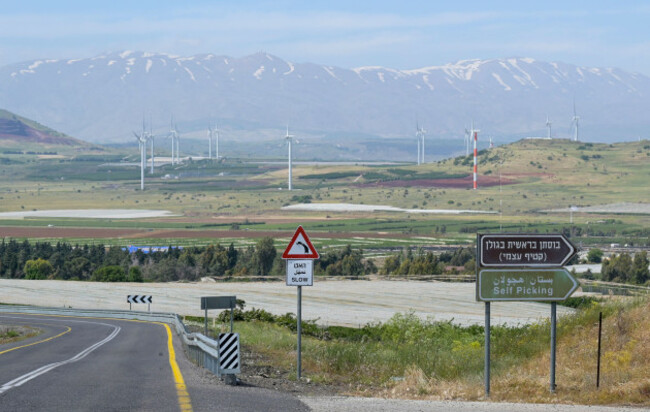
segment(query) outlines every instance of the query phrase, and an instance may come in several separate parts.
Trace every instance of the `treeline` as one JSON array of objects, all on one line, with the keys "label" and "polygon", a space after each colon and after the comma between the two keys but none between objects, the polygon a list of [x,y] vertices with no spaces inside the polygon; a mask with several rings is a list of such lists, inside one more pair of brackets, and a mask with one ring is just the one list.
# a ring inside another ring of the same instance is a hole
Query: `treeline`
[{"label": "treeline", "polygon": [[631,283],[641,285],[650,283],[650,272],[649,267],[650,263],[648,259],[647,253],[644,251],[635,254],[633,258],[627,253],[622,253],[618,255],[614,254],[608,259],[602,260],[601,274],[602,280],[623,283]]},{"label": "treeline", "polygon": [[[0,244],[0,278],[29,279],[87,280],[113,282],[172,281],[195,281],[205,276],[230,277],[284,276],[286,272],[284,263],[276,249],[272,237],[261,238],[256,244],[242,249],[236,249],[232,243],[227,247],[218,244],[205,247],[171,248],[166,251],[145,253],[140,250],[132,253],[121,247],[107,247],[103,245],[76,245],[60,242],[55,245],[44,242],[31,243],[27,241],[3,240]],[[348,247],[324,253],[315,265],[315,273],[319,275],[340,276],[360,276],[377,271],[372,261],[363,259],[363,251]]]},{"label": "treeline", "polygon": [[422,248],[418,248],[414,253],[411,248],[406,247],[402,252],[387,257],[380,273],[384,275],[436,275],[446,273],[474,273],[475,269],[475,253],[473,249],[469,248],[459,248],[451,252],[444,252],[440,255],[436,255],[430,251],[425,252]]}]

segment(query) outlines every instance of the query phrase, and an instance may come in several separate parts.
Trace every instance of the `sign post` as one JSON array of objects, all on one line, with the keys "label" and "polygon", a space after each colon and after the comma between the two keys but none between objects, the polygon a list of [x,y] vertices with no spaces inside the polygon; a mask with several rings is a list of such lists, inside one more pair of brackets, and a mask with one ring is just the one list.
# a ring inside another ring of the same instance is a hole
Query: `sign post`
[{"label": "sign post", "polygon": [[303,228],[299,226],[281,257],[287,261],[287,275],[286,282],[287,286],[297,286],[297,379],[301,380],[301,361],[302,303],[302,286],[313,286],[313,260],[320,258],[317,252]]},{"label": "sign post", "polygon": [[575,255],[577,249],[564,235],[558,234],[478,234],[477,239],[476,299],[486,303],[485,335],[485,395],[489,397],[490,387],[490,301],[526,301],[551,302],[550,383],[550,392],[555,393],[556,339],[556,305],[558,301],[565,301],[580,285],[563,266]]},{"label": "sign post", "polygon": [[[239,335],[233,333],[233,312],[236,305],[236,296],[203,296],[201,299],[201,309],[205,310],[204,325],[204,335],[208,338],[208,309],[230,309],[230,333],[225,335],[231,335],[236,337],[236,362],[231,362],[230,357],[228,360],[228,368],[222,368],[222,359],[220,342],[222,341],[221,336],[222,334],[217,334],[217,340],[218,344],[217,357],[218,362],[217,371],[217,375],[220,379],[223,373],[226,377],[226,383],[232,385],[236,385],[236,380],[235,373],[240,373],[239,369]],[[231,366],[236,363],[236,365],[232,367]]]}]

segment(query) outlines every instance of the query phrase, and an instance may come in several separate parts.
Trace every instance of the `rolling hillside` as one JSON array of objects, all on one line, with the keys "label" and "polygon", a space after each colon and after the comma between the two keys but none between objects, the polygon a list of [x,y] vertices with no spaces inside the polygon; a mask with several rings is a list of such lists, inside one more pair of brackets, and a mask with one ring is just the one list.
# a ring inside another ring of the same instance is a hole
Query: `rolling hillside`
[{"label": "rolling hillside", "polygon": [[100,147],[69,136],[42,125],[35,121],[17,115],[6,110],[0,109],[0,143],[5,153],[10,152],[14,153],[31,151],[36,152],[57,152],[62,150],[66,152],[73,150],[100,150]]}]

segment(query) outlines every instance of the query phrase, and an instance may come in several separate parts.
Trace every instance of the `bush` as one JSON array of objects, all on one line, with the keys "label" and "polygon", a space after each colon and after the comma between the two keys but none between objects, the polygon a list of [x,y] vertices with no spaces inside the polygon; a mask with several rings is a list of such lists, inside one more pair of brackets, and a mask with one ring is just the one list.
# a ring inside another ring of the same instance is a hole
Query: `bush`
[{"label": "bush", "polygon": [[54,271],[52,264],[48,261],[40,258],[35,260],[29,260],[26,262],[24,267],[25,279],[39,280],[40,279],[47,279]]},{"label": "bush", "polygon": [[106,282],[123,282],[127,281],[126,273],[122,267],[114,265],[109,266],[104,266],[97,269],[92,276],[91,280],[95,281]]}]

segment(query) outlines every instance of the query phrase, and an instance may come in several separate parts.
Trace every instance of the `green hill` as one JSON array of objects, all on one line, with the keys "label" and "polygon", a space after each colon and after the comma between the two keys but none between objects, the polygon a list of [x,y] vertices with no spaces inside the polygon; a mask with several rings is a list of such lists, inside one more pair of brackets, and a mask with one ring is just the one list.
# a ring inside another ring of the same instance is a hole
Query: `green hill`
[{"label": "green hill", "polygon": [[92,150],[101,150],[101,147],[66,135],[45,126],[35,121],[23,117],[2,109],[0,109],[0,143],[5,153],[30,152],[40,152],[44,153]]}]

